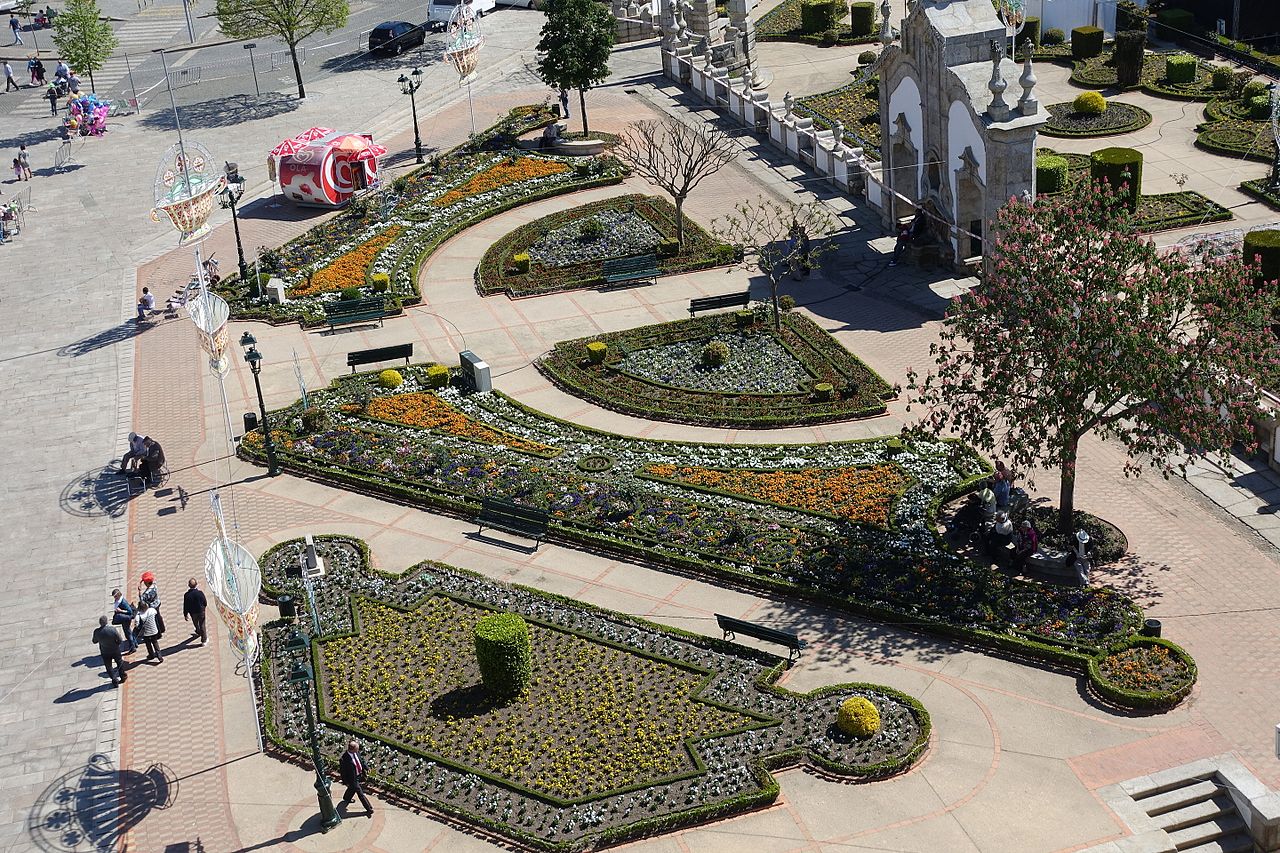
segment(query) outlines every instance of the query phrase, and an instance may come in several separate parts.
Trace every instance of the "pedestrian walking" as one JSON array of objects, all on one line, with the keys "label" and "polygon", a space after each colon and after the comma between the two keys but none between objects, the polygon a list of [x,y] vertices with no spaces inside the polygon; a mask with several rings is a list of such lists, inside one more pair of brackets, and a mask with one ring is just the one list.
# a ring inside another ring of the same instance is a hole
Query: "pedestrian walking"
[{"label": "pedestrian walking", "polygon": [[341,801],[344,807],[349,806],[353,798],[358,796],[366,811],[366,817],[372,817],[373,811],[372,805],[363,789],[363,785],[366,779],[366,770],[359,756],[360,742],[354,739],[349,742],[347,751],[343,753],[339,763],[340,779],[348,787]]},{"label": "pedestrian walking", "polygon": [[127,645],[124,653],[131,653],[136,650],[138,643],[133,627],[133,623],[136,615],[135,609],[123,595],[119,589],[114,589],[112,593],[114,604],[112,623],[122,628]]},{"label": "pedestrian walking", "polygon": [[99,627],[94,630],[92,637],[92,641],[97,644],[105,670],[110,678],[113,686],[117,687],[127,679],[123,660],[121,654],[121,646],[122,640],[118,631],[109,621],[107,615],[102,615],[99,621]]},{"label": "pedestrian walking", "polygon": [[162,634],[157,624],[159,612],[154,605],[144,603],[137,617],[138,631],[148,651],[147,660],[156,660],[158,664],[163,661],[159,646],[159,640]]},{"label": "pedestrian walking", "polygon": [[37,84],[36,65],[36,58],[32,56],[28,58],[27,68],[30,79],[30,84],[33,86]]},{"label": "pedestrian walking", "polygon": [[33,70],[34,76],[33,84],[37,85],[45,85],[45,69],[42,60],[37,56],[33,58],[34,66]]},{"label": "pedestrian walking", "polygon": [[18,158],[25,180],[31,180],[32,176],[32,171],[30,167],[29,155],[26,144],[20,145]]},{"label": "pedestrian walking", "polygon": [[569,110],[569,93],[567,89],[563,88],[559,92],[559,103],[560,103],[562,118],[567,119],[570,117]]},{"label": "pedestrian walking", "polygon": [[199,588],[195,577],[188,580],[188,589],[184,595],[183,606],[184,619],[190,620],[193,628],[192,638],[199,637],[201,646],[207,645],[207,627],[206,620],[207,598]]},{"label": "pedestrian walking", "polygon": [[17,90],[21,89],[20,85],[16,83],[12,66],[8,60],[4,60],[3,69],[5,77],[5,93],[9,92],[11,88]]},{"label": "pedestrian walking", "polygon": [[58,103],[60,99],[55,85],[50,84],[47,89],[46,93],[44,97],[49,101],[51,110],[51,116],[58,116]]},{"label": "pedestrian walking", "polygon": [[9,25],[13,34],[14,38],[12,45],[20,45],[24,43],[21,37],[20,30],[20,24],[16,15],[17,14],[11,14]]}]

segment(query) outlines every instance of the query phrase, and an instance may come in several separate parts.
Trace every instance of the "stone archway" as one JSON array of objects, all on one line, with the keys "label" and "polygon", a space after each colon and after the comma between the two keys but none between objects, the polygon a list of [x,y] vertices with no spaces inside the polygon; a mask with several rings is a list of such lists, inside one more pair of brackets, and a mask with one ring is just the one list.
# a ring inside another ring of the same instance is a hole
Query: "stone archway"
[{"label": "stone archway", "polygon": [[980,176],[978,164],[971,147],[966,147],[960,158],[960,165],[955,171],[956,197],[955,201],[956,247],[956,263],[984,255],[984,218],[986,187]]},{"label": "stone archway", "polygon": [[900,113],[895,121],[895,130],[890,139],[889,158],[889,186],[892,191],[891,201],[892,221],[912,215],[915,206],[920,198],[918,178],[918,150],[912,142],[911,135],[912,130],[905,115]]}]

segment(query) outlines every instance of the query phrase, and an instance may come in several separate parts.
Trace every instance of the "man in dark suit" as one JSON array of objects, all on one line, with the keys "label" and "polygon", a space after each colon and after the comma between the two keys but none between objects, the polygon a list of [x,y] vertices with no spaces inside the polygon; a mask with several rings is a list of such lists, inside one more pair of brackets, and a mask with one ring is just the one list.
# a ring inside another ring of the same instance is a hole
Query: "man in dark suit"
[{"label": "man in dark suit", "polygon": [[363,788],[366,777],[366,771],[362,761],[359,756],[360,743],[355,740],[350,740],[347,751],[343,753],[339,763],[340,779],[348,787],[342,799],[343,807],[349,806],[354,796],[358,796],[366,811],[366,817],[372,817],[373,808]]},{"label": "man in dark suit", "polygon": [[197,579],[191,578],[188,582],[188,589],[184,595],[183,604],[184,619],[191,621],[193,629],[192,638],[198,636],[203,647],[207,642],[207,630],[206,619],[207,599],[203,592],[197,588]]},{"label": "man in dark suit", "polygon": [[100,617],[99,627],[93,631],[92,641],[98,645],[102,661],[108,675],[112,682],[113,686],[117,687],[127,679],[120,650],[122,639],[119,633],[113,625],[109,623],[109,618],[104,615]]}]

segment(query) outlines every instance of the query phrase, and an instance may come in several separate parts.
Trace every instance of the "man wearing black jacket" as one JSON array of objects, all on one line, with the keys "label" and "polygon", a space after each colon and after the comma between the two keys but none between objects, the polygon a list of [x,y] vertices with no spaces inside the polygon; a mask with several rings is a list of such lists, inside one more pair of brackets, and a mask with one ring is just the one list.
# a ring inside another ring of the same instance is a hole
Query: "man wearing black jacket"
[{"label": "man wearing black jacket", "polygon": [[108,675],[111,679],[113,686],[117,687],[127,679],[120,649],[122,638],[107,616],[103,615],[100,619],[99,627],[93,631],[92,641],[98,645],[102,661]]},{"label": "man wearing black jacket", "polygon": [[194,577],[188,580],[188,590],[184,593],[183,606],[184,618],[192,623],[193,631],[192,638],[199,636],[201,646],[207,645],[207,630],[206,619],[207,599],[203,592],[197,588],[197,581]]},{"label": "man wearing black jacket", "polygon": [[371,804],[363,789],[363,785],[366,777],[366,771],[359,755],[360,743],[355,740],[350,740],[348,749],[341,757],[339,764],[340,780],[348,787],[341,802],[344,807],[349,806],[354,796],[358,796],[366,811],[366,817],[372,817],[373,809]]}]

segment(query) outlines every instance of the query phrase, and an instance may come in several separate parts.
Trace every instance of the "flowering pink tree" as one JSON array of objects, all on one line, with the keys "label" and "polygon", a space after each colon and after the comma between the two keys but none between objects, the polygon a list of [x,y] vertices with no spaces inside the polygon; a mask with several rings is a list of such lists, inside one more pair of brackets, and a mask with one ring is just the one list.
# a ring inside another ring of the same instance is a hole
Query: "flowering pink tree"
[{"label": "flowering pink tree", "polygon": [[1070,534],[1079,443],[1090,432],[1122,442],[1128,451],[1124,473],[1138,475],[1144,463],[1167,476],[1193,459],[1228,451],[1235,441],[1252,442],[1251,417],[1259,412],[1258,377],[1275,375],[1276,347],[1270,328],[1274,289],[1256,290],[1253,271],[1239,260],[1217,261],[1195,269],[1179,254],[1161,254],[1150,241],[1137,236],[1122,197],[1105,186],[1086,186],[1065,201],[1010,202],[999,214],[989,274],[982,286],[955,301],[943,321],[940,343],[931,346],[937,370],[923,378],[909,370],[911,401],[927,408],[926,423],[937,431],[954,430],[984,452],[1004,456],[1017,468],[1060,467],[1059,529]]}]

